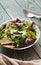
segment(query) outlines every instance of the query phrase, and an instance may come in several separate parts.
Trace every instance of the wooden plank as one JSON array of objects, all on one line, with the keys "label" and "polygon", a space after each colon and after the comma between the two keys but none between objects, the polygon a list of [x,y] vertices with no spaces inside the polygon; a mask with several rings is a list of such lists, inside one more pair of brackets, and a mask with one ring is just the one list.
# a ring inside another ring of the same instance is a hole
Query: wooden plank
[{"label": "wooden plank", "polygon": [[[0,0],[1,2],[4,6],[8,12],[12,13],[12,14],[15,18],[19,17],[24,18],[23,11],[22,13],[21,9],[18,4],[16,4],[15,0],[14,1],[12,0],[12,3],[11,0],[9,1],[7,1],[3,0],[5,1]],[[39,7],[36,6],[34,2],[33,4],[33,0],[31,1],[32,0],[28,0],[30,1],[26,3],[27,0],[26,1],[24,0],[25,1],[21,0],[20,2],[21,8],[23,4],[23,8],[25,8],[24,5],[25,5],[24,2],[28,5],[29,2],[29,10],[31,7],[31,10],[36,10],[38,11],[39,10],[40,11]],[[18,2],[20,1],[18,0],[17,0]],[[10,2],[10,3],[9,4],[9,2]],[[5,3],[5,4],[4,5],[4,3]],[[11,5],[11,6],[10,7],[10,5]],[[16,11],[17,11],[17,12],[16,13]],[[21,11],[21,12],[20,13],[20,11]],[[19,15],[19,16],[18,17],[18,15]],[[38,10],[37,10],[37,9],[38,9]]]},{"label": "wooden plank", "polygon": [[34,1],[41,10],[41,0],[34,0]]},{"label": "wooden plank", "polygon": [[[5,0],[4,1],[0,0],[0,1],[5,8],[7,12],[13,13],[12,14],[14,18],[20,17],[21,18],[26,18],[24,15],[24,14],[21,7],[14,1],[16,0],[12,1],[14,0],[10,1],[12,0],[7,1],[9,0],[5,1]],[[31,9],[31,6],[32,6],[34,5],[32,5],[29,4],[29,9]],[[37,56],[35,52],[34,51],[35,56]],[[34,10],[33,7],[32,8],[33,11]],[[35,7],[35,3],[34,6]],[[31,2],[31,1],[30,0],[30,2]],[[22,3],[23,3],[23,2],[22,1]],[[5,3],[5,4],[4,5],[4,3]],[[5,52],[5,51],[4,50],[4,52]]]},{"label": "wooden plank", "polygon": [[[26,19],[26,17],[25,17],[22,8],[27,8],[33,10],[33,11],[41,12],[41,9],[36,4],[33,0],[32,1],[31,0],[28,1],[28,0],[25,0],[23,1],[23,0],[19,1],[19,0],[14,0],[14,1],[13,0],[11,1],[11,0],[8,1],[8,0],[6,1],[4,0],[4,1],[0,0],[1,3],[2,3],[6,10],[9,12],[12,13],[12,15],[14,18],[25,18]],[[33,19],[38,25],[41,26],[41,21],[39,21],[38,19]],[[18,1],[16,2],[16,1]],[[19,2],[17,3],[17,2]],[[9,3],[10,2],[10,3]],[[5,4],[4,4],[5,3]],[[19,3],[19,4],[18,3]]]},{"label": "wooden plank", "polygon": [[[9,0],[5,1],[5,0],[4,1],[0,0],[0,1],[5,8],[8,12],[12,13],[12,16],[15,18],[26,18],[24,14],[23,15],[23,10],[21,8],[16,2],[15,0],[10,1],[12,0],[7,1]],[[10,3],[9,4],[9,2],[10,2]],[[4,3],[5,3],[5,4],[4,5]]]},{"label": "wooden plank", "polygon": [[3,9],[2,8],[0,5],[0,24],[4,22],[5,22],[10,19]]},{"label": "wooden plank", "polygon": [[41,46],[40,48],[39,43],[38,43],[32,47],[34,48],[34,49],[41,59]]},{"label": "wooden plank", "polygon": [[18,5],[22,8],[26,8],[26,6],[25,2],[26,0],[22,1],[24,0],[19,1],[21,0],[15,0]]},{"label": "wooden plank", "polygon": [[8,13],[7,11],[1,3],[0,4],[0,5],[3,9],[10,19],[11,19],[15,18],[9,13],[11,12]]},{"label": "wooden plank", "polygon": [[[26,50],[17,51],[9,49],[8,49],[1,47],[3,50],[1,50],[2,53],[10,57],[22,60],[30,60],[39,59],[39,58],[35,52],[34,53],[33,48],[25,49]],[[33,52],[33,53],[32,54],[32,52]]]}]

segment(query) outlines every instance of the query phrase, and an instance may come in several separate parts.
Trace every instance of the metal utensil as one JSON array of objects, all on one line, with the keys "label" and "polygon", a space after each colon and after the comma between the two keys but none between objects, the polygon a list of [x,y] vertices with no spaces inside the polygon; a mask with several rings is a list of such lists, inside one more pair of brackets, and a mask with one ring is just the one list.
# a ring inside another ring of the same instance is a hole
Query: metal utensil
[{"label": "metal utensil", "polygon": [[41,20],[41,13],[37,13],[27,9],[23,9],[23,12],[26,14],[24,15],[28,15],[26,16],[32,18],[37,18]]}]

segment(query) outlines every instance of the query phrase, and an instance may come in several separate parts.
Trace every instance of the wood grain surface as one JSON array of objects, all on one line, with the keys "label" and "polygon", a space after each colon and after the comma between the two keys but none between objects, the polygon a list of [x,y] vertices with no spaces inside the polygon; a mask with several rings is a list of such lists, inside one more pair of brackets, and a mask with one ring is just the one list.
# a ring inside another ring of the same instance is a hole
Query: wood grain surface
[{"label": "wood grain surface", "polygon": [[[41,0],[0,0],[0,24],[2,24],[2,23],[7,21],[8,20],[17,18],[28,19],[28,16],[27,18],[23,12],[24,7],[25,8],[36,12],[40,12],[41,14]],[[36,45],[35,45],[31,48],[20,51],[17,51],[9,49],[4,48],[0,46],[0,53],[2,53],[10,57],[16,58],[17,59],[26,60],[30,60],[37,59],[41,58],[41,36],[40,34],[40,38]],[[36,22],[37,25],[41,27],[41,20],[34,18],[30,18],[31,20]]]}]

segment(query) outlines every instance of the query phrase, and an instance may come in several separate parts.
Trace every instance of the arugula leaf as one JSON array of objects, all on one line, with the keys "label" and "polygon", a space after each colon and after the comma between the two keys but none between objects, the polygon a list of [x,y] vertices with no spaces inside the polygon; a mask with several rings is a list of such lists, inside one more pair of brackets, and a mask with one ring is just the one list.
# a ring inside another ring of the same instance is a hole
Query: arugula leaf
[{"label": "arugula leaf", "polygon": [[30,32],[27,32],[27,37],[31,38],[31,36]]},{"label": "arugula leaf", "polygon": [[21,30],[26,30],[28,27],[24,22],[21,28]]},{"label": "arugula leaf", "polygon": [[5,36],[4,35],[2,32],[0,35],[0,39],[1,39]]},{"label": "arugula leaf", "polygon": [[2,26],[0,29],[0,33],[2,30]]},{"label": "arugula leaf", "polygon": [[15,37],[15,35],[11,35],[12,42],[14,40],[15,40],[16,35]]},{"label": "arugula leaf", "polygon": [[35,29],[30,25],[29,24],[28,29],[31,29],[31,31],[35,32]]},{"label": "arugula leaf", "polygon": [[30,31],[31,37],[32,39],[36,39],[36,36],[34,32]]}]

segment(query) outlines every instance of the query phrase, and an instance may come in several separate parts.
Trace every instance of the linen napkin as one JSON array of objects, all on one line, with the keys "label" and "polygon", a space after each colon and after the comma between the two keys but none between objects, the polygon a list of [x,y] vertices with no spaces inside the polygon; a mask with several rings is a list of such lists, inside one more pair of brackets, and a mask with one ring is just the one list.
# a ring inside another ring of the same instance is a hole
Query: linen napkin
[{"label": "linen napkin", "polygon": [[26,61],[19,60],[7,57],[6,55],[0,54],[0,65],[41,65],[41,59],[38,60]]}]

